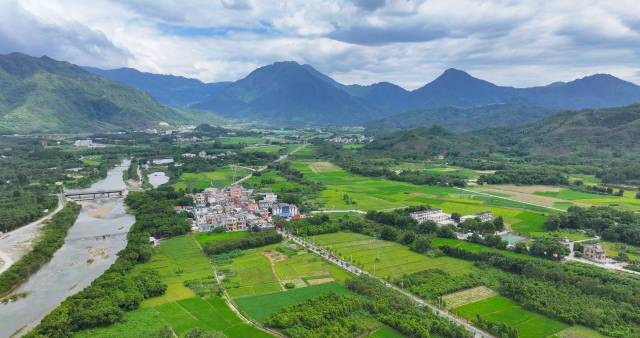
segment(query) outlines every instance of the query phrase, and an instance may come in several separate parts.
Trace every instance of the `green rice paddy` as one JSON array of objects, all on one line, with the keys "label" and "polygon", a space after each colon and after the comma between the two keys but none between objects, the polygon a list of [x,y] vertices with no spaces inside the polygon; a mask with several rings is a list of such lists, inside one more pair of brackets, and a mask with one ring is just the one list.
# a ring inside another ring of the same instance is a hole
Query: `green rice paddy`
[{"label": "green rice paddy", "polygon": [[261,323],[271,315],[288,306],[295,305],[327,293],[346,294],[350,292],[337,282],[323,284],[273,293],[255,296],[238,298],[235,301],[242,312]]},{"label": "green rice paddy", "polygon": [[546,338],[569,327],[567,324],[554,320],[524,309],[517,304],[507,298],[498,295],[476,302],[464,305],[454,309],[454,312],[464,318],[471,320],[475,319],[477,315],[486,320],[497,322],[501,322],[516,329],[520,338]]},{"label": "green rice paddy", "polygon": [[[532,205],[478,194],[449,187],[418,185],[378,178],[366,177],[350,173],[338,167],[331,170],[313,171],[313,162],[298,161],[293,163],[294,167],[304,173],[306,178],[323,183],[325,188],[318,197],[319,202],[323,204],[325,209],[341,209],[384,210],[416,205],[425,204],[442,209],[446,212],[457,212],[464,215],[490,210],[496,215],[503,216],[506,222],[512,225],[513,230],[524,233],[542,230],[545,218],[544,213],[549,212],[547,208]],[[343,197],[346,193],[355,204],[346,205]]]},{"label": "green rice paddy", "polygon": [[398,243],[379,240],[362,234],[339,232],[335,233],[313,236],[308,238],[314,243],[333,252],[333,253],[375,275],[384,278],[396,278],[408,274],[428,269],[441,269],[452,275],[462,275],[470,273],[475,269],[472,262],[445,256],[437,257],[430,257],[412,251]]}]

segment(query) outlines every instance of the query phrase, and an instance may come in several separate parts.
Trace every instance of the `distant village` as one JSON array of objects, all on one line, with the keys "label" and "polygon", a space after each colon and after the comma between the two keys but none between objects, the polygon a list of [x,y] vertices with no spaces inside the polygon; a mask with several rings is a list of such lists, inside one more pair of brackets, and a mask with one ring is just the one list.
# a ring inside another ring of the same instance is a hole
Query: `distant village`
[{"label": "distant village", "polygon": [[[238,184],[227,188],[207,188],[203,192],[192,194],[194,207],[176,207],[176,211],[188,211],[194,216],[190,219],[193,231],[209,232],[219,228],[229,231],[242,231],[246,230],[261,231],[275,228],[272,217],[277,216],[286,219],[299,219],[301,215],[296,205],[287,203],[279,202],[276,194],[270,193],[263,193],[255,194],[253,189],[247,189]],[[256,201],[254,195],[263,197]]]}]

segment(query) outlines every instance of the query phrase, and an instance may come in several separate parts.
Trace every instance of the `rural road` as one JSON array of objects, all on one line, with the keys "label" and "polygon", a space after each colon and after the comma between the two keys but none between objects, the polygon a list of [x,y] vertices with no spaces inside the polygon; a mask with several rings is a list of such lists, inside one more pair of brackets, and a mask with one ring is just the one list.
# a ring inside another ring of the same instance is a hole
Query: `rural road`
[{"label": "rural road", "polygon": [[58,194],[58,195],[58,204],[55,210],[39,219],[0,236],[0,242],[6,242],[4,243],[0,243],[0,260],[2,261],[2,265],[0,265],[0,273],[5,271],[18,259],[24,254],[14,254],[14,259],[6,252],[2,251],[2,247],[21,245],[20,243],[31,241],[38,235],[38,229],[44,221],[46,221],[50,219],[64,208],[66,201],[63,193]]},{"label": "rural road", "polygon": [[287,232],[279,230],[279,233],[310,251],[318,255],[332,263],[356,275],[360,275],[364,274],[377,279],[382,282],[385,286],[403,294],[420,306],[425,306],[429,308],[435,313],[440,316],[446,318],[455,323],[464,327],[465,329],[473,334],[475,338],[492,338],[495,337],[479,329],[465,321],[448,312],[430,304],[418,297],[379,278],[333,255],[327,251],[312,244],[302,239]]}]

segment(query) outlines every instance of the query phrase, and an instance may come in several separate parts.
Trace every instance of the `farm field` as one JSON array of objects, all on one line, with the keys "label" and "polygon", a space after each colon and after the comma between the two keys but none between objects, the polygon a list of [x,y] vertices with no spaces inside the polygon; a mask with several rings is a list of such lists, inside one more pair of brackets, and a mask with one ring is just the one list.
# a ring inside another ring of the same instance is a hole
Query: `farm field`
[{"label": "farm field", "polygon": [[267,141],[264,137],[250,136],[226,136],[224,137],[220,137],[216,139],[218,141],[224,144],[246,144],[248,145],[264,143]]},{"label": "farm field", "polygon": [[397,243],[380,240],[362,234],[340,232],[336,233],[313,236],[309,238],[315,244],[330,250],[344,259],[349,261],[375,275],[384,278],[390,277],[395,278],[408,274],[428,269],[441,269],[454,276],[467,274],[475,270],[472,262],[444,256],[435,258],[416,253]]},{"label": "farm field", "polygon": [[527,186],[505,185],[486,185],[473,187],[473,190],[507,197],[523,201],[561,209],[566,209],[571,206],[579,206],[583,207],[596,206],[611,206],[625,210],[640,210],[640,200],[635,198],[635,191],[626,191],[623,196],[602,195],[576,191],[562,187],[548,186]]},{"label": "farm field", "polygon": [[181,338],[192,328],[200,328],[207,331],[220,331],[228,337],[235,338],[255,337],[260,338],[273,336],[245,323],[233,313],[222,298],[216,297],[205,300],[197,297],[193,297],[161,305],[151,308],[145,308],[125,313],[123,321],[107,327],[81,331],[73,337],[103,337],[107,338],[116,337],[154,337],[163,327],[168,326]]},{"label": "farm field", "polygon": [[193,237],[186,235],[162,241],[160,245],[155,248],[149,261],[135,266],[134,271],[151,269],[159,272],[161,279],[168,287],[164,295],[148,299],[142,302],[141,307],[151,307],[162,304],[188,298],[194,297],[195,293],[190,289],[184,286],[184,281],[189,280],[209,278],[212,277],[212,271],[208,259],[202,254]]},{"label": "farm field", "polygon": [[402,162],[392,168],[398,170],[424,171],[436,174],[440,173],[453,174],[457,174],[462,176],[468,179],[476,179],[485,172],[460,167],[443,164],[428,163],[422,162]]},{"label": "farm field", "polygon": [[[175,184],[175,188],[178,190],[193,189],[193,188],[200,189],[204,189],[210,187],[223,187],[232,183],[233,177],[233,172],[231,166],[226,166],[217,169],[214,171],[194,173],[183,173]],[[237,179],[241,178],[249,174],[249,170],[239,167],[236,170]]]},{"label": "farm field", "polygon": [[[404,207],[411,205],[425,204],[442,209],[447,212],[457,212],[463,214],[470,214],[490,210],[496,215],[502,215],[506,222],[511,225],[512,229],[525,234],[534,231],[542,231],[545,218],[544,214],[550,211],[548,209],[508,200],[481,195],[448,187],[418,185],[378,178],[366,177],[352,174],[334,165],[330,168],[322,162],[323,170],[318,170],[318,162],[308,161],[295,161],[292,166],[304,173],[307,178],[323,183],[326,187],[319,195],[319,202],[323,203],[325,209],[341,209],[382,210]],[[357,204],[345,204],[344,194]]]},{"label": "farm field", "polygon": [[495,296],[496,292],[484,286],[479,286],[472,288],[456,292],[443,296],[442,295],[442,299],[448,308],[454,308]]},{"label": "farm field", "polygon": [[293,189],[301,187],[300,183],[293,182],[289,182],[277,173],[277,172],[270,170],[262,172],[259,176],[255,175],[243,182],[244,186],[253,188],[259,191],[271,191],[276,193],[284,189]]},{"label": "farm field", "polygon": [[313,286],[293,289],[285,291],[255,296],[245,297],[239,298],[235,300],[241,311],[257,321],[262,322],[271,315],[288,306],[295,305],[327,293],[346,294],[350,292],[344,287],[336,282],[332,282]]},{"label": "farm field", "polygon": [[80,159],[80,160],[84,165],[91,166],[99,166],[102,161],[102,155],[91,155],[89,156],[82,156]]},{"label": "farm field", "polygon": [[196,239],[201,246],[204,246],[206,243],[211,242],[225,241],[231,239],[242,238],[250,236],[248,231],[234,231],[236,232],[213,233],[209,233],[199,232],[195,234]]},{"label": "farm field", "polygon": [[217,265],[219,274],[224,275],[222,284],[232,298],[237,298],[283,291],[285,283],[293,283],[296,288],[301,288],[336,281],[342,282],[351,276],[347,272],[323,260],[315,255],[299,249],[293,249],[286,243],[270,245],[254,249],[244,250],[241,256],[233,258],[231,262]]},{"label": "farm field", "polygon": [[276,154],[282,149],[284,149],[284,147],[277,145],[263,145],[259,144],[261,145],[255,145],[244,147],[241,152],[260,152],[272,154]]},{"label": "farm field", "polygon": [[201,252],[194,238],[188,235],[173,238],[162,242],[158,247],[154,248],[150,261],[136,266],[134,270],[152,269],[157,270],[160,274],[162,282],[168,285],[165,295],[144,300],[139,309],[125,313],[123,321],[107,327],[81,331],[77,333],[75,337],[152,337],[161,329],[166,326],[170,327],[181,338],[190,329],[196,327],[209,331],[220,331],[229,337],[243,338],[248,336],[255,337],[270,337],[270,335],[255,328],[245,323],[233,313],[222,298],[215,296],[205,299],[196,296],[192,290],[184,286],[184,281],[198,279],[207,279],[213,277],[210,262]]},{"label": "farm field", "polygon": [[504,323],[514,328],[518,331],[518,336],[522,338],[541,338],[548,337],[569,327],[567,324],[554,320],[524,309],[507,298],[498,295],[455,308],[453,311],[462,317],[472,321],[478,315],[486,320]]}]

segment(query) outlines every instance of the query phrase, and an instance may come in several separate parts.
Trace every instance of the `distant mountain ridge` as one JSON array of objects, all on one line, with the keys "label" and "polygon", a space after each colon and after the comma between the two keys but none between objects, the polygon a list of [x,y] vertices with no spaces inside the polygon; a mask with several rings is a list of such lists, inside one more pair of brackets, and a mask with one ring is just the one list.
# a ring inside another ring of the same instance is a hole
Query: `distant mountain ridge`
[{"label": "distant mountain ridge", "polygon": [[186,107],[213,112],[227,118],[265,122],[277,125],[370,125],[374,128],[403,129],[438,124],[457,131],[472,130],[502,126],[517,126],[545,117],[562,110],[622,106],[640,102],[640,86],[606,74],[597,74],[566,82],[555,82],[545,86],[522,88],[496,85],[454,68],[448,69],[432,81],[411,92],[388,81],[367,85],[344,85],[308,65],[289,61],[282,61],[256,69],[242,79],[232,82],[204,83],[198,80],[175,76],[145,73],[129,68],[110,70],[88,69],[93,72],[144,91],[163,103],[177,107]]},{"label": "distant mountain ridge", "polygon": [[156,74],[144,72],[131,68],[122,68],[107,70],[91,67],[82,67],[90,72],[144,91],[160,102],[175,107],[185,108],[201,101],[207,97],[220,91],[232,82],[203,83],[199,80],[180,76]]},{"label": "distant mountain ridge", "polygon": [[186,120],[180,113],[158,103],[146,94],[121,84],[90,73],[78,66],[65,62],[55,60],[45,56],[38,58],[18,53],[13,53],[6,55],[0,55],[0,133],[15,132],[21,133],[40,132],[79,132],[130,129],[135,129],[156,125],[160,122],[177,123]]}]

